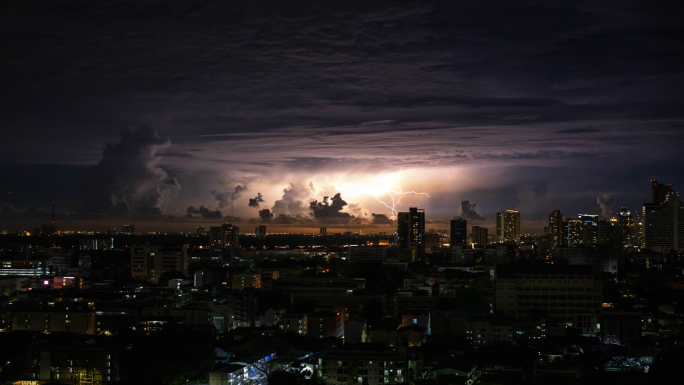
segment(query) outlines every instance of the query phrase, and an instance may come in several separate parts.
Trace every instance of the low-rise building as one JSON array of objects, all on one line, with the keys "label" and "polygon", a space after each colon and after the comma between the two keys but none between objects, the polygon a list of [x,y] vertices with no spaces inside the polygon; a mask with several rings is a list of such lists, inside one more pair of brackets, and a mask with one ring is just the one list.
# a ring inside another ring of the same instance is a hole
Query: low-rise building
[{"label": "low-rise building", "polygon": [[324,354],[319,361],[319,376],[325,384],[359,384],[366,383],[370,385],[395,384],[409,382],[410,373],[416,374],[420,372],[422,365],[420,356],[410,354],[405,347],[383,351],[331,351]]},{"label": "low-rise building", "polygon": [[280,317],[280,324],[279,329],[284,332],[298,334],[303,335],[307,335],[307,315],[305,314],[286,313]]},{"label": "low-rise building", "polygon": [[526,318],[535,313],[540,312],[554,318],[564,319],[568,326],[574,326],[576,314],[586,315],[600,312],[602,305],[602,283],[590,265],[522,265],[500,264],[496,266],[495,281],[496,311],[503,315],[518,318]]},{"label": "low-rise building", "polygon": [[343,337],[343,323],[341,314],[339,312],[327,311],[321,311],[307,315],[307,333],[312,336],[319,338],[335,337],[339,338]]},{"label": "low-rise building", "polygon": [[96,329],[95,312],[90,310],[40,309],[42,310],[24,310],[15,312],[13,316],[12,325],[12,330],[17,331],[54,332],[70,332],[82,334],[94,334]]},{"label": "low-rise building", "polygon": [[26,364],[25,383],[33,383],[37,384],[48,383],[101,384],[113,383],[119,381],[119,368],[116,353],[113,349],[89,343],[46,341],[32,345]]}]

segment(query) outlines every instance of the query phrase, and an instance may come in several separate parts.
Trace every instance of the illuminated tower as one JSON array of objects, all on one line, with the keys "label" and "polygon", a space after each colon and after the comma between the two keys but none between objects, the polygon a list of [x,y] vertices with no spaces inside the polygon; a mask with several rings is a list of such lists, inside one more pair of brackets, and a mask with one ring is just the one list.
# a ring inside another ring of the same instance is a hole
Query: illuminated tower
[{"label": "illuminated tower", "polygon": [[632,238],[634,225],[634,220],[632,214],[626,209],[628,208],[623,207],[617,218],[618,224],[622,232],[622,236],[623,244],[627,246],[632,246],[635,244]]},{"label": "illuminated tower", "polygon": [[597,244],[598,240],[598,215],[594,214],[579,214],[578,217],[582,222],[582,242],[584,245]]},{"label": "illuminated tower", "polygon": [[460,218],[458,219],[454,219],[450,221],[450,244],[452,245],[467,244],[467,220]]},{"label": "illuminated tower", "polygon": [[425,225],[425,215],[424,210],[411,207],[408,212],[399,212],[397,217],[398,221],[398,228],[397,232],[398,240],[398,246],[401,248],[415,247],[417,252],[424,253],[425,249],[424,241]]},{"label": "illuminated tower", "polygon": [[552,250],[559,246],[563,246],[563,226],[562,215],[559,210],[553,210],[551,214],[549,214],[549,241],[550,249]]},{"label": "illuminated tower", "polygon": [[511,242],[520,243],[520,213],[516,210],[508,210],[501,212],[497,212],[496,232],[500,243]]},{"label": "illuminated tower", "polygon": [[568,218],[566,225],[566,241],[568,246],[572,247],[576,247],[580,246],[583,242],[583,220],[579,218]]}]

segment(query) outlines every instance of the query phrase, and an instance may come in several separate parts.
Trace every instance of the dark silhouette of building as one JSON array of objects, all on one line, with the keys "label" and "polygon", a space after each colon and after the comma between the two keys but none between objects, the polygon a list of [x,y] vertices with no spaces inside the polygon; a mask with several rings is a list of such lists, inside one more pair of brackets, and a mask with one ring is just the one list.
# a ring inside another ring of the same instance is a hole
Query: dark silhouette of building
[{"label": "dark silhouette of building", "polygon": [[488,229],[484,227],[476,226],[472,226],[472,242],[477,245],[479,246],[483,246],[487,244],[488,244]]},{"label": "dark silhouette of building", "polygon": [[671,184],[661,184],[656,180],[651,180],[651,203],[655,204],[659,204],[664,203],[669,193],[673,192]]},{"label": "dark silhouette of building", "polygon": [[450,222],[450,241],[451,245],[466,244],[467,242],[467,220],[462,218],[452,219]]},{"label": "dark silhouette of building", "polygon": [[424,210],[413,207],[411,207],[408,212],[398,212],[398,229],[397,233],[398,239],[398,246],[401,248],[415,248],[418,253],[425,253],[424,235],[425,231],[425,215]]},{"label": "dark silhouette of building", "polygon": [[677,251],[684,250],[684,206],[678,193],[672,189],[671,185],[658,184],[654,179],[651,190],[652,202],[644,204],[643,209],[643,239],[644,247],[655,251],[666,252],[673,250]]},{"label": "dark silhouette of building", "polygon": [[266,236],[267,234],[266,229],[266,225],[260,225],[256,228],[255,229],[255,235],[258,236]]}]

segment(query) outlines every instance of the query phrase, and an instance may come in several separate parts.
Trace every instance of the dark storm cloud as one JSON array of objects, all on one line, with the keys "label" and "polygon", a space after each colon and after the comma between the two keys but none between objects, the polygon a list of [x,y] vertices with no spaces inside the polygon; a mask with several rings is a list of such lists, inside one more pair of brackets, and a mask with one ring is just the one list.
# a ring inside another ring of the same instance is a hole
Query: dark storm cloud
[{"label": "dark storm cloud", "polygon": [[477,211],[477,202],[473,202],[472,205],[469,200],[461,201],[460,208],[460,217],[467,220],[484,221],[487,219],[480,215]]},{"label": "dark storm cloud", "polygon": [[263,198],[260,192],[258,195],[254,198],[249,198],[249,201],[248,206],[251,207],[255,208],[259,208],[259,204],[264,202]]},{"label": "dark storm cloud", "polygon": [[560,130],[559,129],[558,133],[563,134],[582,134],[600,132],[600,130],[596,128],[588,127],[578,127],[576,128],[572,128]]},{"label": "dark storm cloud", "polygon": [[266,209],[259,210],[259,217],[262,221],[269,222],[274,218],[274,214],[272,213],[271,213],[270,209],[266,208]]},{"label": "dark storm cloud", "polygon": [[[0,206],[0,221],[32,220],[40,220],[47,221],[51,219],[51,213],[46,210],[34,207],[20,208],[14,206],[8,203],[2,203]],[[60,213],[59,217],[61,218],[64,214]]]},{"label": "dark storm cloud", "polygon": [[598,203],[600,207],[602,217],[606,220],[610,219],[613,213],[614,197],[612,194],[602,194],[596,198],[596,203]]},{"label": "dark storm cloud", "polygon": [[372,213],[372,223],[381,225],[388,224],[393,224],[394,222],[385,214],[380,214]]},{"label": "dark storm cloud", "polygon": [[248,190],[247,186],[237,185],[232,191],[230,190],[223,191],[217,190],[212,190],[211,193],[216,201],[220,202],[219,203],[218,207],[221,208],[227,207],[242,195],[242,193]]},{"label": "dark storm cloud", "polygon": [[348,203],[342,199],[340,193],[337,193],[331,198],[326,195],[320,203],[316,200],[310,202],[310,209],[315,219],[323,222],[327,221],[348,222],[355,218],[353,215],[342,211]]},{"label": "dark storm cloud", "polygon": [[215,220],[222,219],[223,216],[220,210],[211,210],[203,206],[196,208],[193,206],[191,206],[186,209],[187,217],[192,218],[199,218],[209,220]]},{"label": "dark storm cloud", "polygon": [[160,137],[153,128],[141,128],[134,131],[122,131],[120,143],[107,143],[100,161],[97,165],[90,167],[86,174],[80,181],[77,196],[77,213],[88,216],[121,216],[158,217],[162,215],[165,208],[164,203],[166,194],[180,189],[180,185],[176,179],[169,178],[166,173],[158,164],[161,158],[155,154],[160,149],[170,145],[170,139]]},{"label": "dark storm cloud", "polygon": [[[238,176],[255,175],[266,180],[287,173],[384,172],[404,167],[478,166],[519,170],[521,166],[555,167],[571,164],[574,170],[592,169],[595,184],[623,184],[623,194],[632,190],[616,176],[622,169],[648,164],[652,168],[628,179],[632,185],[657,170],[667,170],[672,183],[684,185],[681,179],[684,107],[684,77],[682,73],[684,29],[679,2],[630,0],[620,2],[507,0],[330,2],[276,1],[227,2],[197,1],[142,2],[138,1],[92,2],[66,1],[0,2],[0,74],[4,80],[0,92],[0,163],[90,165],[100,161],[102,147],[121,126],[155,126],[175,143],[163,148],[164,160],[156,166],[190,187],[194,170],[208,170],[244,184]],[[196,199],[186,196],[191,190],[161,183],[121,200],[98,192],[89,204],[93,211],[146,216],[160,215],[172,190],[185,200],[174,209],[179,213]],[[283,197],[270,209],[275,216],[306,217],[312,193],[304,188],[298,196]],[[487,204],[507,201],[525,182],[534,185],[565,178],[567,173],[546,173],[533,176],[517,174],[501,194],[487,198]],[[17,206],[44,206],[55,197],[44,188],[21,201],[5,199]],[[232,193],[205,183],[196,190],[215,191],[220,209],[231,203]],[[38,174],[10,176],[15,181]],[[22,186],[21,193],[40,190]],[[591,194],[590,205],[603,187]],[[574,181],[585,182],[580,171]]]}]

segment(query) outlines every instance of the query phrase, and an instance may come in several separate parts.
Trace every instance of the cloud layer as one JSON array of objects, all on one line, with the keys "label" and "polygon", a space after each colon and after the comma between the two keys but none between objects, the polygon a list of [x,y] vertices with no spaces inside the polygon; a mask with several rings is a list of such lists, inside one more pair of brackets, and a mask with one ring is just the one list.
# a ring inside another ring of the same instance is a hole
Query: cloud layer
[{"label": "cloud layer", "polygon": [[[505,209],[520,208],[524,221],[543,220],[555,207],[570,215],[596,210],[596,197],[610,190],[615,203],[634,209],[648,200],[647,181],[656,178],[684,189],[682,147],[684,143],[684,76],[682,72],[684,31],[678,2],[628,0],[619,2],[502,0],[442,2],[376,1],[319,2],[258,0],[249,2],[171,1],[163,3],[122,0],[104,2],[63,1],[0,2],[0,74],[5,81],[0,89],[0,163],[5,170],[23,169],[20,174],[0,170],[0,202],[8,202],[7,219],[33,206],[45,210],[65,181],[88,165],[74,202],[59,206],[84,218],[174,218],[179,221],[197,220],[234,206],[235,216],[285,224],[302,223],[308,220],[381,223],[390,211],[375,199],[376,180],[404,168],[403,188],[430,193],[431,198],[403,196],[401,210],[412,205],[423,207],[435,221],[460,213],[474,221]],[[333,198],[339,192],[349,204],[335,212]],[[46,176],[42,166],[60,166]],[[478,201],[477,209],[461,203]],[[39,186],[25,180],[41,179]],[[359,188],[336,189],[343,184]]]}]

